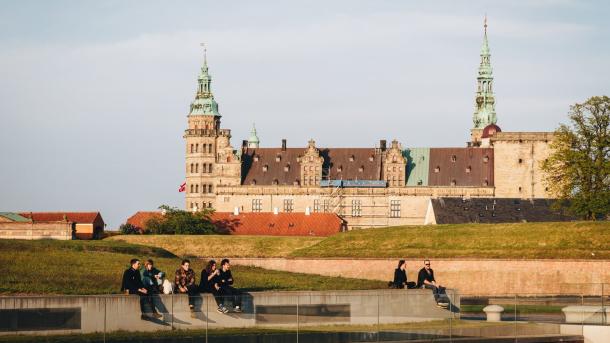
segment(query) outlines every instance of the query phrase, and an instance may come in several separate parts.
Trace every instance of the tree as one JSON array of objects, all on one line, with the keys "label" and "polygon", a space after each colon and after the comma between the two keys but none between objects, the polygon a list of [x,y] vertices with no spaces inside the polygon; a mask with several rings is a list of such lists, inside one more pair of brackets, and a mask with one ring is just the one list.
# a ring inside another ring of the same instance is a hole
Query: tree
[{"label": "tree", "polygon": [[122,234],[139,234],[141,233],[140,230],[131,224],[129,223],[124,223],[126,224],[121,224],[119,228],[119,232]]},{"label": "tree", "polygon": [[211,209],[205,209],[195,212],[191,212],[182,210],[164,205],[163,205],[158,208],[164,211],[164,215],[159,217],[154,217],[146,221],[145,225],[150,233],[157,234],[211,234],[215,233],[215,227],[211,221],[210,216],[213,212]]},{"label": "tree", "polygon": [[588,220],[595,220],[609,215],[610,211],[610,98],[606,96],[592,97],[581,104],[572,105],[569,113],[570,125],[561,124],[555,132],[554,138],[550,145],[553,152],[548,159],[542,162],[541,166],[544,173],[545,182],[553,196],[559,199],[556,206],[566,208],[573,214]]}]

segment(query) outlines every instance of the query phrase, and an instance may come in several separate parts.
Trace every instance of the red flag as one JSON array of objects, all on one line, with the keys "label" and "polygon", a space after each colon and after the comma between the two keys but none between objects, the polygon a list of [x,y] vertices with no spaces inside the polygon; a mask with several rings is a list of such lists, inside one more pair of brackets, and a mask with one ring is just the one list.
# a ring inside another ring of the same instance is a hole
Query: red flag
[{"label": "red flag", "polygon": [[186,189],[186,182],[182,183],[184,184],[181,184],[178,191],[180,192],[184,192]]}]

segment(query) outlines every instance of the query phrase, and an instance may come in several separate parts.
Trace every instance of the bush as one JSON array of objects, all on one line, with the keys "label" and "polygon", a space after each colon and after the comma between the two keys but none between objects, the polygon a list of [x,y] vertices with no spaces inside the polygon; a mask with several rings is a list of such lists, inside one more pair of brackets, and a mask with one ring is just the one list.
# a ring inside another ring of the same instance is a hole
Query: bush
[{"label": "bush", "polygon": [[127,223],[123,224],[121,224],[119,228],[119,232],[122,234],[140,234],[141,232],[140,230],[131,224]]},{"label": "bush", "polygon": [[164,211],[164,215],[160,217],[154,217],[146,221],[145,226],[148,230],[148,233],[157,234],[215,234],[215,228],[210,218],[211,210],[206,209],[196,212],[191,212],[164,205],[158,207]]}]

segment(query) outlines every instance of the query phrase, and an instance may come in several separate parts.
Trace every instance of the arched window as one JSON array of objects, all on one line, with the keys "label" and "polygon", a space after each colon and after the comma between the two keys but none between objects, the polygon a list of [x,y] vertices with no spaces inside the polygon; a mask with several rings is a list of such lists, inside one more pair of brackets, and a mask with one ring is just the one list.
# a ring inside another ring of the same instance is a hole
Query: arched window
[{"label": "arched window", "polygon": [[210,185],[208,185],[208,193],[212,193],[213,191],[213,187],[210,183]]},{"label": "arched window", "polygon": [[212,173],[213,169],[213,165],[211,164],[209,164],[208,167],[208,173]]},{"label": "arched window", "polygon": [[199,184],[195,185],[195,193],[199,193],[199,185],[197,185]]},{"label": "arched window", "polygon": [[212,144],[209,144],[208,147],[208,153],[212,153]]},{"label": "arched window", "polygon": [[193,173],[194,173],[194,165],[195,164],[191,163],[190,168],[190,172]]},{"label": "arched window", "polygon": [[194,193],[194,185],[191,184],[190,187],[190,193]]},{"label": "arched window", "polygon": [[194,146],[192,143],[190,146],[190,153],[193,153],[194,151]]},{"label": "arched window", "polygon": [[198,169],[199,164],[197,164],[199,163],[195,164],[195,173],[198,173],[199,172]]}]

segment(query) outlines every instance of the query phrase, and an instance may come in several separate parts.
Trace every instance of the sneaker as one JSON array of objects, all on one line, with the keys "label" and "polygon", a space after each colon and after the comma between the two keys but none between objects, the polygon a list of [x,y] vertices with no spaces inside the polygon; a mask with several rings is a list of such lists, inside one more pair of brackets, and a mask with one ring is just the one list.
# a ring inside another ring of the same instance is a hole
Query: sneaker
[{"label": "sneaker", "polygon": [[217,309],[217,312],[220,313],[225,313],[223,308],[219,306]]},{"label": "sneaker", "polygon": [[229,311],[223,304],[222,309],[223,313],[228,313]]},{"label": "sneaker", "polygon": [[156,318],[161,318],[163,317],[162,314],[158,313],[159,312],[155,312],[151,315],[154,316]]},{"label": "sneaker", "polygon": [[234,312],[241,313],[242,311],[240,307],[241,306],[235,306],[234,311]]}]

